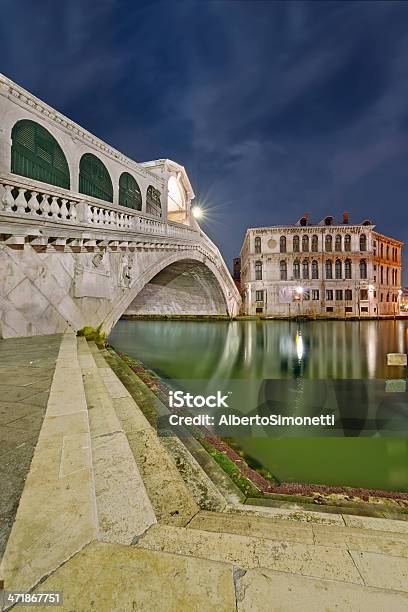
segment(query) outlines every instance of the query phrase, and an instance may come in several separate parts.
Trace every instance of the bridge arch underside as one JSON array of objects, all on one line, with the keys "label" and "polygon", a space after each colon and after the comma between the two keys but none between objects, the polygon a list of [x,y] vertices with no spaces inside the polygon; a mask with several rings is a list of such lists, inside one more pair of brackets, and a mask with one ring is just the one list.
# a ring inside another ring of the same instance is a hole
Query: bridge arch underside
[{"label": "bridge arch underside", "polygon": [[167,266],[154,276],[143,288],[132,301],[125,314],[134,315],[223,315],[228,314],[227,304],[221,287],[216,277],[208,267],[199,261],[187,259],[175,262]]}]

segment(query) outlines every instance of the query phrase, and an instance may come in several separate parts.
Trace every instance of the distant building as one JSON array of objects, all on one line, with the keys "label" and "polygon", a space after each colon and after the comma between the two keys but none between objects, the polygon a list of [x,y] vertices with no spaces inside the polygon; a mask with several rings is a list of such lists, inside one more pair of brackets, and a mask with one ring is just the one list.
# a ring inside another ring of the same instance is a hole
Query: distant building
[{"label": "distant building", "polygon": [[295,225],[252,228],[247,230],[241,252],[241,287],[244,313],[281,317],[301,316],[320,317],[381,317],[399,314],[401,298],[401,252],[403,243],[375,231],[375,226],[369,219],[359,224],[349,224],[349,214],[345,212],[341,223],[335,223],[333,217],[328,216],[318,223],[310,223],[308,215],[304,215]]},{"label": "distant building", "polygon": [[406,312],[408,312],[408,287],[404,287],[406,288],[402,288],[401,293],[401,311]]},{"label": "distant building", "polygon": [[233,259],[233,279],[239,291],[240,291],[241,287],[241,259],[242,258],[238,257]]}]

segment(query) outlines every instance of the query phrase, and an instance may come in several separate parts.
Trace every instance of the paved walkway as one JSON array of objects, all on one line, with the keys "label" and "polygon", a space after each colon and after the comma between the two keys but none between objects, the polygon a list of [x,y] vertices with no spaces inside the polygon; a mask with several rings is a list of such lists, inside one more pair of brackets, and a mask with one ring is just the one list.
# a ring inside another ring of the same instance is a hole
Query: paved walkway
[{"label": "paved walkway", "polygon": [[0,340],[0,512],[0,560],[1,558],[12,526],[43,420],[62,336],[50,336]]}]

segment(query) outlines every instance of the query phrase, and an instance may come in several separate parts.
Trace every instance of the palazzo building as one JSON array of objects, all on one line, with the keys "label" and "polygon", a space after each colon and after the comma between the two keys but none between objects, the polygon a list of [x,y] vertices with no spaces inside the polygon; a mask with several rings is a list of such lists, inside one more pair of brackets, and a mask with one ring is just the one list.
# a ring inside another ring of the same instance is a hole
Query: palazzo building
[{"label": "palazzo building", "polygon": [[304,215],[295,225],[252,228],[247,230],[241,251],[241,284],[244,314],[277,317],[305,316],[314,318],[323,317],[336,318],[359,317],[363,318],[395,316],[400,312],[401,292],[401,260],[402,242],[379,233],[371,221],[366,220],[359,224],[350,224],[348,213],[344,213],[342,223],[335,223],[333,216],[328,216],[318,223],[310,223],[308,215]]}]

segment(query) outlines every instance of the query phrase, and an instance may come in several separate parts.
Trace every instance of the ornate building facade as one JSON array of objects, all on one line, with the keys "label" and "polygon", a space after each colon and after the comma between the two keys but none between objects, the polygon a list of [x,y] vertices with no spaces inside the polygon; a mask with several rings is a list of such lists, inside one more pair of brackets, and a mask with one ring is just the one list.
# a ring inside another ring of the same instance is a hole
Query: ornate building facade
[{"label": "ornate building facade", "polygon": [[359,224],[350,224],[348,213],[344,213],[342,223],[335,223],[332,216],[325,217],[319,224],[310,223],[308,215],[303,216],[295,225],[252,228],[247,230],[241,252],[241,280],[243,296],[243,309],[245,314],[278,317],[292,317],[297,316],[339,318],[355,317],[368,318],[394,316],[400,313],[401,289],[401,254],[403,243],[377,232],[373,223],[367,219]]}]

